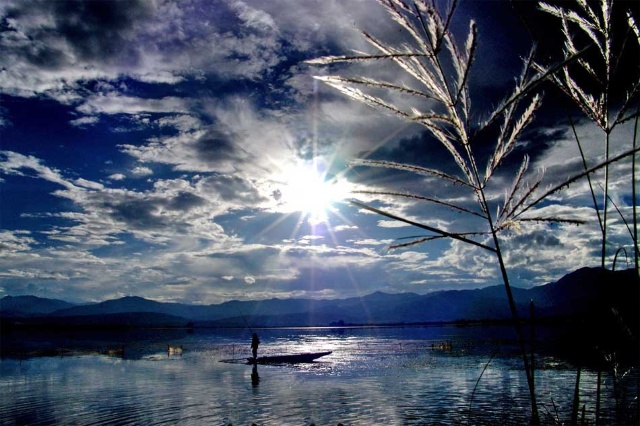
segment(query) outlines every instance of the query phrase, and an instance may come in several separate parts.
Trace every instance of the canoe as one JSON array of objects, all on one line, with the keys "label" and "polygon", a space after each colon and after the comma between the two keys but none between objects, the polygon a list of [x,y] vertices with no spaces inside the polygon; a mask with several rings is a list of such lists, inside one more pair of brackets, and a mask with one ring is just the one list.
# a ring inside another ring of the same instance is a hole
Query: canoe
[{"label": "canoe", "polygon": [[272,364],[283,363],[281,364],[290,363],[308,363],[312,362],[316,359],[330,354],[333,352],[331,351],[327,351],[325,352],[305,353],[284,355],[266,356],[258,357],[257,360],[253,357],[247,358],[248,364]]}]

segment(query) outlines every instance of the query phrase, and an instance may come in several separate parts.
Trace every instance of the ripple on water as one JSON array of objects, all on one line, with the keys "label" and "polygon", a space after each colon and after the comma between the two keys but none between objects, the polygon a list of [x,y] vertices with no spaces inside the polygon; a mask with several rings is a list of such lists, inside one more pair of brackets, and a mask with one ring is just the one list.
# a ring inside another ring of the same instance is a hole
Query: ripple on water
[{"label": "ripple on water", "polygon": [[[364,335],[362,331],[356,336],[313,333],[273,331],[271,336],[265,331],[261,350],[264,354],[332,350],[332,354],[315,363],[291,366],[258,366],[259,382],[252,381],[252,367],[241,363],[218,362],[227,358],[243,358],[248,350],[246,342],[226,338],[219,341],[207,336],[193,336],[193,345],[184,340],[185,353],[177,357],[169,357],[162,351],[166,344],[157,344],[136,359],[122,359],[99,356],[30,359],[26,361],[4,361],[0,363],[0,424],[173,424],[190,425],[213,424],[339,424],[461,424],[518,424],[527,422],[529,410],[526,381],[517,358],[502,352],[487,364],[493,350],[491,344],[474,351],[454,345],[451,351],[430,350],[432,340],[403,339],[395,336]],[[548,359],[540,364],[554,367],[537,371],[536,382],[541,410],[556,406],[566,419],[570,411],[575,372],[570,366]],[[583,372],[582,392],[587,414],[593,418],[595,375],[591,372]],[[602,386],[605,392],[612,393],[611,379],[607,378]]]}]

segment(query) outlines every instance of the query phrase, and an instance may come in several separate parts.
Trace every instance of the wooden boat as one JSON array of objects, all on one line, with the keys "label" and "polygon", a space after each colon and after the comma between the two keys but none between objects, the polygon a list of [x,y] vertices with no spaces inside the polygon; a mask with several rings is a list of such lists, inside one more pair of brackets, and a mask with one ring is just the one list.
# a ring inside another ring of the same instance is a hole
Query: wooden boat
[{"label": "wooden boat", "polygon": [[331,351],[326,351],[324,352],[306,353],[282,355],[268,356],[263,356],[256,359],[252,357],[247,358],[248,364],[283,364],[304,363],[308,363],[312,362],[316,359],[330,354],[333,352]]}]

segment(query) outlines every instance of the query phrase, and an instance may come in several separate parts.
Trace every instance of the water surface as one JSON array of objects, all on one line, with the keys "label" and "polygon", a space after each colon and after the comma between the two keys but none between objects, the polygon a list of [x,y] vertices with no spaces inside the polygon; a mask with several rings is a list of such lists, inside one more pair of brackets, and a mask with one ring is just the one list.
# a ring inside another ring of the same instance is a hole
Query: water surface
[{"label": "water surface", "polygon": [[[311,364],[289,365],[259,365],[256,372],[243,362],[250,353],[250,333],[245,330],[152,331],[147,333],[92,335],[93,347],[125,347],[124,356],[109,356],[87,350],[87,336],[69,334],[57,337],[70,346],[84,341],[84,352],[64,352],[64,356],[37,357],[24,359],[4,358],[0,364],[0,421],[2,425],[25,424],[182,424],[257,425],[418,424],[527,424],[530,411],[527,383],[518,353],[511,344],[511,331],[507,328],[486,329],[447,327],[409,327],[403,328],[321,329],[282,329],[260,330],[260,355],[333,350],[333,353]],[[540,412],[546,423],[569,419],[576,374],[576,367],[549,354],[537,357],[536,385]],[[581,376],[581,400],[587,420],[594,423],[596,374],[586,369]],[[612,375],[605,375],[602,382],[604,423],[615,423],[615,402]],[[183,354],[169,356],[166,349],[169,344],[183,347]],[[637,384],[631,371],[626,386]]]}]

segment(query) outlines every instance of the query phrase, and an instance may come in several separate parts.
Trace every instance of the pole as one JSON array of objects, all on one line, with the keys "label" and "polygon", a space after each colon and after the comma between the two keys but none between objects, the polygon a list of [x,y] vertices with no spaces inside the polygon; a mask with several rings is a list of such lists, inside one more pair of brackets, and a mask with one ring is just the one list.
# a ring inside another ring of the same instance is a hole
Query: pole
[{"label": "pole", "polygon": [[235,308],[237,309],[245,324],[252,334],[253,336],[254,332],[253,330],[246,319],[242,313],[239,308]]}]

